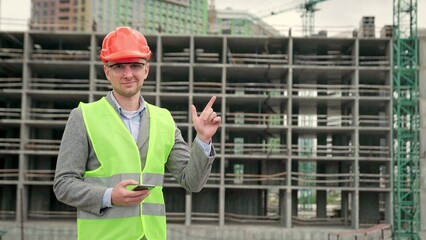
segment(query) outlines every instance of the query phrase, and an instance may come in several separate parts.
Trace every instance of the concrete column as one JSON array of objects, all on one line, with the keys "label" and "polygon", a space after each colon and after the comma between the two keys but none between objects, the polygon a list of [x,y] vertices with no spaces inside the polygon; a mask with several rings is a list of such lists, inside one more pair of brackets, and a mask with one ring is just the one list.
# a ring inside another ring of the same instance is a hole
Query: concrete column
[{"label": "concrete column", "polygon": [[[156,72],[156,77],[155,81],[156,83],[155,90],[156,88],[155,100],[156,104],[159,104],[160,102],[160,91],[162,75],[161,73],[162,65],[160,64],[155,68]],[[162,45],[163,38],[161,34],[160,34],[157,39],[157,51],[156,55],[157,59],[155,60],[159,63],[162,63],[163,47],[163,43]],[[191,104],[194,102],[190,101],[189,104]],[[188,142],[191,143],[191,141]]]},{"label": "concrete column", "polygon": [[[293,74],[293,39],[290,35],[288,45],[289,67],[288,71],[287,88],[288,94],[287,109],[287,120],[286,125],[288,126],[287,135],[287,148],[288,156],[290,156],[287,160],[287,166],[286,185],[287,189],[286,190],[286,223],[285,223],[287,228],[291,228],[292,226],[293,206],[296,202],[293,202],[293,196],[291,188],[292,184],[291,178],[294,170],[294,166],[292,156],[293,155],[292,150],[292,116],[293,112],[292,109],[293,103],[292,96]],[[297,206],[296,208],[296,214],[297,212]],[[297,205],[297,198],[296,203]]]},{"label": "concrete column", "polygon": [[[327,191],[325,190],[317,190],[316,193],[316,217],[319,218],[326,218],[327,216]],[[322,162],[317,162],[317,173],[319,174],[323,174],[327,172],[326,168],[327,168],[326,164],[325,164]],[[318,180],[322,180],[327,179],[326,177],[317,177]]]},{"label": "concrete column", "polygon": [[393,224],[392,211],[393,211],[392,202],[392,195],[394,195],[390,192],[386,192],[385,194],[384,192],[385,209],[385,222],[389,224]]},{"label": "concrete column", "polygon": [[[291,219],[291,215],[288,213],[291,211],[291,207],[290,205],[290,209],[288,208],[289,204],[288,205],[289,201],[291,205],[291,201],[289,192],[287,192],[287,189],[285,189],[279,191],[279,199],[280,217],[280,221],[281,225],[287,227],[291,227]],[[290,216],[290,217],[286,217],[289,216]]]},{"label": "concrete column", "polygon": [[349,207],[349,193],[345,191],[341,193],[341,216],[344,220],[344,225],[348,225]]},{"label": "concrete column", "polygon": [[378,223],[380,219],[379,202],[379,193],[375,192],[359,192],[359,219],[360,223],[374,224]]},{"label": "concrete column", "polygon": [[[220,163],[220,175],[219,202],[219,226],[223,227],[225,224],[225,180],[224,182],[225,174],[225,158],[224,154],[221,154]],[[227,103],[226,94],[226,69],[224,66],[222,69],[222,78],[221,76],[222,87],[221,92],[223,96],[221,104],[221,116],[225,116],[226,110],[226,101]],[[221,141],[220,150],[221,153],[225,153],[226,131],[225,124],[222,124],[222,126],[220,129],[220,143]],[[227,46],[227,39],[223,37],[223,46]],[[226,56],[226,47],[224,47],[222,51],[223,51],[221,56]],[[226,59],[223,57],[222,63],[226,63]]]},{"label": "concrete column", "polygon": [[[353,164],[353,170],[355,174],[354,183],[355,187],[355,191],[353,192],[352,197],[351,203],[352,205],[351,210],[352,222],[352,226],[355,230],[359,228],[359,144],[360,146],[359,139],[359,105],[360,107],[359,98],[359,93],[357,93],[355,102],[354,107],[354,115],[355,124],[356,128],[353,136],[355,147],[355,160]],[[354,76],[354,86],[359,89],[359,67],[357,64]],[[359,56],[359,38],[357,38],[355,42],[355,48],[356,56]],[[359,59],[356,60],[359,62]]]},{"label": "concrete column", "polygon": [[297,216],[298,214],[298,191],[296,190],[292,190],[291,195],[292,207],[292,211],[291,216]]},{"label": "concrete column", "polygon": [[29,114],[30,101],[31,101],[30,97],[27,93],[27,91],[31,77],[31,73],[28,64],[30,52],[30,49],[32,49],[32,40],[30,37],[28,32],[26,32],[24,38],[25,45],[24,46],[24,53],[23,66],[22,77],[23,85],[21,97],[21,119],[22,121],[20,125],[20,138],[19,167],[19,181],[16,192],[17,196],[16,209],[16,218],[17,224],[27,220],[28,212],[28,200],[27,196],[28,188],[24,184],[25,178],[24,171],[28,168],[27,164],[28,162],[27,160],[28,156],[24,154],[23,150],[25,149],[25,143],[30,137],[30,126],[24,122],[29,119],[28,112]]},{"label": "concrete column", "polygon": [[93,33],[91,34],[90,47],[90,63],[89,82],[89,102],[91,102],[95,101],[94,94],[93,94],[96,90],[96,86],[95,81],[97,77],[96,75],[96,71],[95,64],[96,64],[98,60],[97,49],[96,35]]},{"label": "concrete column", "polygon": [[185,196],[185,225],[187,226],[191,225],[192,209],[192,197],[191,193],[187,192]]},{"label": "concrete column", "polygon": [[359,213],[358,209],[359,205],[359,191],[354,191],[356,192],[352,192],[350,196],[351,196],[351,224],[352,228],[357,229],[359,228]]},{"label": "concrete column", "polygon": [[316,195],[316,217],[319,218],[326,218],[327,216],[327,192],[324,190],[317,190]]}]

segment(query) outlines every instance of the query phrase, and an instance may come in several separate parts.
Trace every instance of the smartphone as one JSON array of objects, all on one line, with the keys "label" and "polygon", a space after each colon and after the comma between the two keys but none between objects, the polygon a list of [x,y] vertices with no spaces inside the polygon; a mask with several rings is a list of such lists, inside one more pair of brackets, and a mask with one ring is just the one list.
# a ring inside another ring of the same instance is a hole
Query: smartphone
[{"label": "smartphone", "polygon": [[156,185],[146,184],[141,184],[143,185],[138,185],[133,188],[132,187],[132,191],[137,191],[146,190],[151,191],[155,186]]}]

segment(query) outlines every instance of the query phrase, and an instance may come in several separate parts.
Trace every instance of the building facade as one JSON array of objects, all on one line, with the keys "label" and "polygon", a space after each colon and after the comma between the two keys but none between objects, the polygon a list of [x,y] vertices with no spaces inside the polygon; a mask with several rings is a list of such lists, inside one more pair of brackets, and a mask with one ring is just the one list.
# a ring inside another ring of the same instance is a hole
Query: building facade
[{"label": "building facade", "polygon": [[130,26],[147,34],[158,33],[206,34],[207,30],[207,0],[116,0],[112,1],[108,0],[32,0],[32,11],[30,25],[30,30],[53,31],[86,32],[99,32],[103,33],[108,32],[119,26]]},{"label": "building facade", "polygon": [[212,9],[212,7],[209,11],[209,33],[212,34],[237,35],[250,36],[279,36],[283,34],[281,33],[265,22],[251,13],[244,11],[230,9],[220,10]]},{"label": "building facade", "polygon": [[[212,173],[205,187],[200,193],[189,194],[176,183],[170,174],[166,174],[164,188],[170,239],[201,239],[207,236],[218,239],[241,239],[249,234],[270,239],[327,239],[327,233],[338,228],[355,229],[380,223],[393,223],[392,181],[392,42],[390,38],[258,37],[152,34],[146,36],[153,53],[149,76],[142,91],[144,98],[152,103],[169,109],[187,142],[191,142],[195,135],[190,118],[189,106],[194,103],[200,110],[212,94],[218,96],[215,107],[224,120],[213,140],[218,155],[212,167]],[[62,239],[59,237],[75,237],[76,210],[57,201],[51,188],[60,142],[69,112],[81,102],[91,102],[101,98],[110,88],[97,54],[105,34],[97,33],[51,33],[31,31],[27,32],[0,32],[0,227],[7,232],[3,239],[16,239],[23,233],[26,239]]]}]

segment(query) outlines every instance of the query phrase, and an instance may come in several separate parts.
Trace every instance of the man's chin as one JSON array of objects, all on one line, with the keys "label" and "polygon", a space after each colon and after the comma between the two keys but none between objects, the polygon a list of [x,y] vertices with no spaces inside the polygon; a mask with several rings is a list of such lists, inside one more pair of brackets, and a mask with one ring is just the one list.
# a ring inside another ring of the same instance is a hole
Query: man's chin
[{"label": "man's chin", "polygon": [[118,91],[115,90],[118,94],[124,97],[132,97],[136,95],[140,95],[141,89],[122,89]]}]

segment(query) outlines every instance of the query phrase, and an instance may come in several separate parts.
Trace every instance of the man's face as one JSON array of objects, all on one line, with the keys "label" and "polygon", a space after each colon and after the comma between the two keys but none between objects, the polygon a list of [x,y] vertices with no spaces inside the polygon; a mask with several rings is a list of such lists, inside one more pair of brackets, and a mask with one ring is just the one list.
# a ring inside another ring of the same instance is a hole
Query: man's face
[{"label": "man's face", "polygon": [[108,61],[104,66],[104,71],[107,78],[110,82],[114,91],[118,94],[124,97],[131,97],[137,95],[139,95],[145,79],[147,78],[149,71],[149,66],[145,59],[138,58],[133,58],[129,59],[125,59],[114,61]]}]

